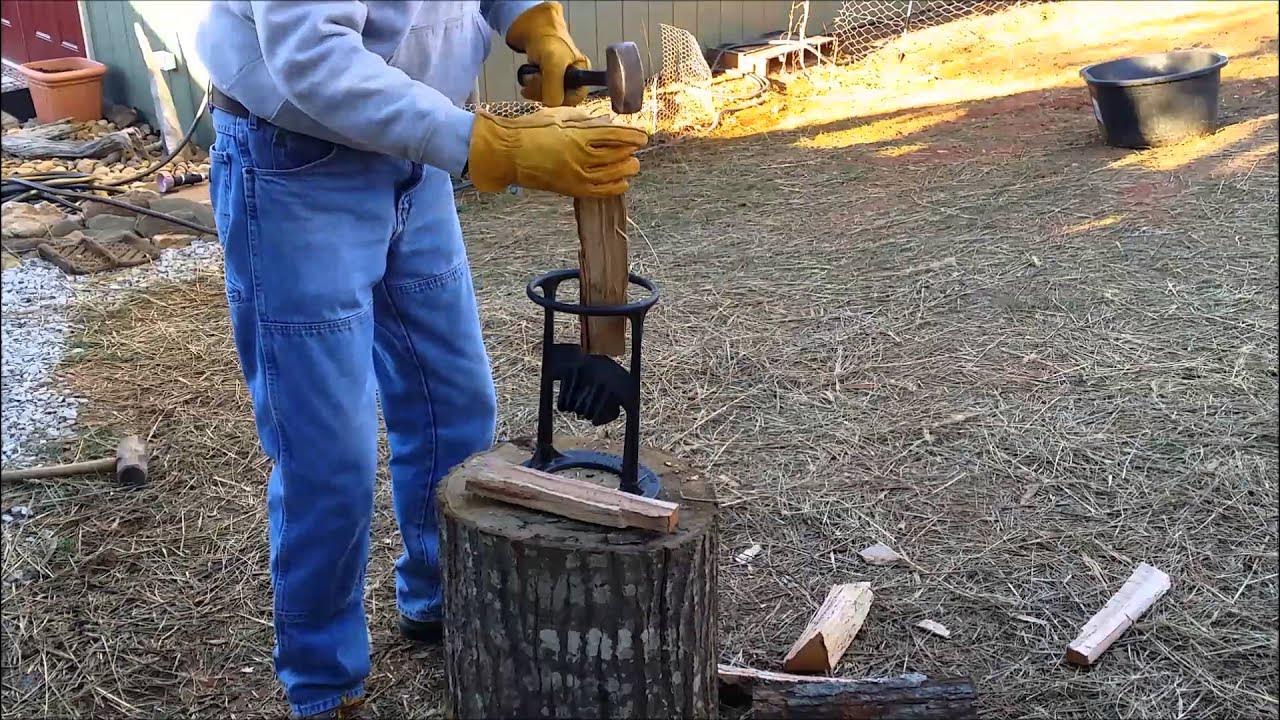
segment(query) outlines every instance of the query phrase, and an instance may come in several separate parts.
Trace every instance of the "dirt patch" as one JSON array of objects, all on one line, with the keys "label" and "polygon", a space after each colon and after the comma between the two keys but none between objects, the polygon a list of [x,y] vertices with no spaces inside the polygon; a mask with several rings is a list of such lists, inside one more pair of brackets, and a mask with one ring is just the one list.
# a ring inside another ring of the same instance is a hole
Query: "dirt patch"
[{"label": "dirt patch", "polygon": [[[971,63],[972,95],[858,117],[775,115],[775,131],[682,144],[650,155],[631,198],[633,269],[664,289],[646,331],[645,432],[654,445],[708,469],[725,504],[721,553],[721,649],[723,660],[774,668],[833,582],[869,581],[877,603],[837,672],[850,676],[919,672],[973,677],[988,717],[1266,717],[1276,708],[1278,331],[1275,5],[1256,23],[1258,5],[1235,6],[1239,18],[1204,3],[1079,21],[1078,38],[1215,44],[1237,57],[1256,50],[1256,66],[1234,60],[1224,81],[1224,130],[1211,138],[1139,154],[1103,147],[1079,87],[1057,87],[1033,73],[1022,90],[992,94],[985,63]],[[4,503],[30,505],[41,514],[5,534],[5,576],[35,566],[31,580],[4,588],[5,709],[24,714],[266,714],[282,707],[273,674],[263,495],[266,475],[234,357],[219,278],[206,277],[111,308],[84,309],[83,359],[68,372],[105,431],[155,429],[154,485],[128,494],[102,484],[4,489]],[[540,315],[519,290],[531,275],[577,262],[572,211],[560,198],[470,197],[462,211],[502,407],[500,436],[526,436],[535,422]],[[410,650],[395,636],[392,567],[398,541],[382,483],[368,584],[375,671],[368,684],[379,716],[420,717],[440,712],[440,655]],[[1066,666],[1062,648],[1142,560],[1170,573],[1174,588],[1092,670]],[[890,545],[914,565],[868,568],[856,553],[876,541]],[[1045,17],[1031,14],[1000,32],[1043,38]],[[938,88],[950,77],[940,29],[928,43],[939,59]],[[951,629],[946,640],[911,630],[923,618]],[[954,28],[954,44],[976,53],[987,45]],[[1067,4],[1035,7],[1067,28]],[[748,567],[732,558],[756,542],[764,549]],[[1027,57],[1044,55],[1042,45],[1009,43]],[[1231,75],[1241,67],[1270,68],[1268,75]]]}]

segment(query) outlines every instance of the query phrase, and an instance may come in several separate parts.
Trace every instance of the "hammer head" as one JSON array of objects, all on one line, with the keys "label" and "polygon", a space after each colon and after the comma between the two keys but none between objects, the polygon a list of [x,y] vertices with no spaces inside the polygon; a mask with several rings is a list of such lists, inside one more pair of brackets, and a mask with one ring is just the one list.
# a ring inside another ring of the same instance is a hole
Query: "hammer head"
[{"label": "hammer head", "polygon": [[145,441],[137,436],[127,436],[121,440],[117,447],[116,458],[116,469],[117,481],[122,485],[128,487],[136,487],[146,484],[148,475],[148,451]]},{"label": "hammer head", "polygon": [[609,45],[606,49],[606,83],[611,101],[612,110],[619,114],[631,114],[642,110],[644,82],[640,56],[637,45],[633,42],[626,41]]}]

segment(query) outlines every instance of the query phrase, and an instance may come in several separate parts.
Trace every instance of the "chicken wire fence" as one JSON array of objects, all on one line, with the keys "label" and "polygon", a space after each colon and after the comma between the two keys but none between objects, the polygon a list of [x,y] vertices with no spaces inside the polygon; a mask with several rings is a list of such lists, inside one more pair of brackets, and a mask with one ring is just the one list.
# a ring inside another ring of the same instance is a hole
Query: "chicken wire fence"
[{"label": "chicken wire fence", "polygon": [[[649,131],[656,145],[684,137],[703,135],[715,129],[724,115],[757,103],[769,89],[769,80],[756,75],[736,73],[715,74],[712,67],[724,53],[742,44],[785,43],[820,61],[845,64],[857,62],[885,44],[910,32],[971,16],[993,14],[1034,0],[850,0],[843,3],[835,17],[820,30],[834,40],[834,52],[824,57],[805,39],[810,36],[809,2],[797,0],[791,4],[787,30],[705,51],[690,31],[660,23],[661,63],[646,84],[642,109],[635,114],[619,116],[621,121]],[[539,103],[519,100],[476,103],[467,107],[505,117],[517,117],[540,109]],[[589,96],[581,108],[593,113],[610,112],[610,101],[602,91]]]},{"label": "chicken wire fence", "polygon": [[861,59],[889,41],[903,36],[912,31],[943,24],[971,16],[994,14],[1025,3],[1026,0],[861,0],[844,2],[830,25],[830,35],[835,39],[837,56],[843,63]]}]

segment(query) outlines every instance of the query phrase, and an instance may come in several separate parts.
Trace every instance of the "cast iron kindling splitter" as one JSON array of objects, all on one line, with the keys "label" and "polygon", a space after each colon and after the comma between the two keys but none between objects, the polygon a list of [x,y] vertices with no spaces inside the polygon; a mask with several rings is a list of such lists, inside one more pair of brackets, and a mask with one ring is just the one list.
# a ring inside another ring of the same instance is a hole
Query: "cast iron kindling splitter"
[{"label": "cast iron kindling splitter", "polygon": [[[561,282],[580,279],[580,269],[565,269],[544,274],[530,281],[526,288],[528,297],[544,309],[544,322],[537,434],[534,452],[526,466],[552,473],[572,469],[592,469],[611,473],[619,477],[619,490],[650,498],[657,497],[661,481],[656,473],[639,462],[641,349],[645,316],[660,296],[654,282],[629,272],[629,283],[647,291],[648,295],[642,299],[618,305],[589,306],[562,302],[555,298]],[[585,353],[581,344],[555,342],[555,313],[563,313],[583,317],[626,317],[631,333],[629,370],[607,356]],[[590,450],[557,450],[553,444],[553,415],[556,410],[573,413],[597,426],[614,421],[625,411],[626,417],[622,456]],[[559,382],[559,393],[554,409],[555,384]]]}]

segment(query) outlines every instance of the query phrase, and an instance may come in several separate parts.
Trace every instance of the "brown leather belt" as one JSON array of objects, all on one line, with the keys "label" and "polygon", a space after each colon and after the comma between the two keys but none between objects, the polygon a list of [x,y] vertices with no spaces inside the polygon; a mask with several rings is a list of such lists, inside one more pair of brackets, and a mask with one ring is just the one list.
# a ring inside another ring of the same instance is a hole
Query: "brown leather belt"
[{"label": "brown leather belt", "polygon": [[210,104],[214,107],[241,118],[248,118],[253,115],[241,104],[215,87],[212,87],[210,93]]}]

